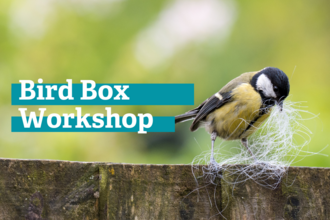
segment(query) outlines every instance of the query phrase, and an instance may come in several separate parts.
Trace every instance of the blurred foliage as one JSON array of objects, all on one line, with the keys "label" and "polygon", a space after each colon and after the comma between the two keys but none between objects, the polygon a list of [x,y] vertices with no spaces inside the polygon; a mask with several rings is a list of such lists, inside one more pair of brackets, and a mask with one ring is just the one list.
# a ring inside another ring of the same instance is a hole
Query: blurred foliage
[{"label": "blurred foliage", "polygon": [[[21,79],[29,79],[36,82],[39,77],[46,83],[65,83],[65,79],[73,79],[73,83],[79,83],[81,79],[91,79],[99,83],[195,83],[195,104],[199,104],[233,78],[244,72],[258,70],[268,66],[275,66],[286,72],[290,79],[291,87],[290,101],[302,101],[307,110],[315,114],[319,114],[318,118],[303,122],[313,132],[312,141],[306,149],[317,152],[323,149],[322,153],[329,154],[330,148],[325,148],[329,144],[330,120],[329,84],[330,73],[330,18],[328,1],[241,1],[221,1],[234,7],[232,22],[226,36],[213,34],[201,41],[187,41],[185,45],[176,50],[161,63],[154,66],[146,66],[137,60],[136,44],[142,33],[157,20],[162,18],[163,11],[171,6],[172,1],[130,0],[67,1],[57,0],[50,1],[45,5],[45,0],[2,0],[0,4],[0,115],[0,137],[1,157],[11,158],[122,162],[129,163],[190,163],[196,155],[210,148],[210,136],[202,129],[190,134],[189,123],[177,125],[175,133],[150,133],[146,135],[140,135],[133,133],[11,133],[11,116],[19,115],[18,106],[11,106],[11,99],[10,95],[11,83],[17,83]],[[194,106],[114,106],[113,111],[122,115],[128,112],[137,113],[143,112],[161,116],[173,116],[189,110]],[[293,165],[314,166],[330,166],[330,158],[323,156],[311,156]],[[75,106],[47,106],[47,113],[65,113],[75,112]],[[104,106],[83,106],[83,111],[91,113],[105,112]],[[29,111],[38,111],[38,106],[27,106]],[[164,46],[169,45],[165,39]]]}]

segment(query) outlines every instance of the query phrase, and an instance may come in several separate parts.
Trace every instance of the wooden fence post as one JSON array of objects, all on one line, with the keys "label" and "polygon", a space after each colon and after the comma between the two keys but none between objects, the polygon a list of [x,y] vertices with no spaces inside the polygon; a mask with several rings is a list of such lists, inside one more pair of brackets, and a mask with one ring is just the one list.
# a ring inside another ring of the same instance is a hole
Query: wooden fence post
[{"label": "wooden fence post", "polygon": [[99,179],[98,165],[91,163],[79,163],[58,161],[18,160],[0,159],[0,219],[25,219],[29,220],[42,219],[88,219],[98,219],[98,201],[94,198],[94,194],[98,192],[99,184]]},{"label": "wooden fence post", "polygon": [[[29,220],[56,219],[138,219],[176,219],[180,220],[197,219],[330,219],[330,169],[319,168],[291,167],[279,186],[274,190],[267,189],[250,180],[241,184],[229,185],[218,180],[218,185],[209,184],[203,177],[197,178],[199,190],[197,190],[197,183],[193,175],[190,165],[143,165],[100,163],[92,163],[57,161],[0,159],[0,219],[25,219]],[[201,177],[201,170],[195,174]],[[218,212],[224,209],[221,216]],[[227,178],[235,178],[234,175]],[[225,171],[222,175],[227,175]]]},{"label": "wooden fence post", "polygon": [[[249,180],[243,184],[230,185],[222,183],[222,195],[228,199],[223,199],[223,206],[228,205],[223,214],[228,219],[284,219],[296,220],[305,219],[330,219],[330,169],[324,168],[290,167],[279,185],[275,190],[271,190],[257,184],[253,181]],[[232,180],[237,177],[231,176]]]}]

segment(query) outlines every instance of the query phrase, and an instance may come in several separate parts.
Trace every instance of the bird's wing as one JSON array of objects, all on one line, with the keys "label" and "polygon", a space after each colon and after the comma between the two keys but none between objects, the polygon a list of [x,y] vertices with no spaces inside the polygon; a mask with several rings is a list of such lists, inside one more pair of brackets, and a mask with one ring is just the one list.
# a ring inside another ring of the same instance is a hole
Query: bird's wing
[{"label": "bird's wing", "polygon": [[242,74],[238,77],[232,80],[222,88],[219,92],[212,96],[195,109],[191,110],[192,111],[196,111],[197,114],[190,128],[191,131],[195,131],[199,126],[199,122],[205,118],[208,114],[217,109],[221,107],[232,99],[231,93],[233,89],[237,88],[240,84],[246,83],[250,83],[250,82],[252,78],[257,72],[248,72]]},{"label": "bird's wing", "polygon": [[231,97],[231,92],[223,93],[222,94],[218,92],[207,100],[206,99],[205,103],[199,111],[196,116],[190,128],[191,131],[197,130],[199,122],[205,118],[208,114],[217,109],[221,107],[228,102],[229,102],[232,96]]}]

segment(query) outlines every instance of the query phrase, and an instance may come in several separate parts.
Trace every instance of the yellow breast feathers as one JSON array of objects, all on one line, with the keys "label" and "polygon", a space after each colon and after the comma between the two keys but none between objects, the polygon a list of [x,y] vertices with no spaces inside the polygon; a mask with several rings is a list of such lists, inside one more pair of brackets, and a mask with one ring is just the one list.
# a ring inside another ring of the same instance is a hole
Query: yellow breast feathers
[{"label": "yellow breast feathers", "polygon": [[232,90],[232,97],[231,101],[213,112],[207,116],[206,121],[209,122],[207,128],[206,128],[209,132],[216,131],[221,138],[228,140],[240,139],[245,138],[252,134],[262,123],[266,119],[268,118],[270,112],[260,115],[260,109],[262,104],[262,100],[260,95],[254,89],[249,83],[244,83]]}]

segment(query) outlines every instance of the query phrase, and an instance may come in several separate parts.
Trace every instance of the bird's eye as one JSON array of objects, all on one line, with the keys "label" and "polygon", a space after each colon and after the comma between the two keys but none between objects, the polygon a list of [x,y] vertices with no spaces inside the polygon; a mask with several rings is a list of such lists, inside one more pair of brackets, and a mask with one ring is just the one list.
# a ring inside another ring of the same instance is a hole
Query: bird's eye
[{"label": "bird's eye", "polygon": [[273,86],[275,87],[273,88],[276,93],[278,91],[278,87],[277,86]]}]

